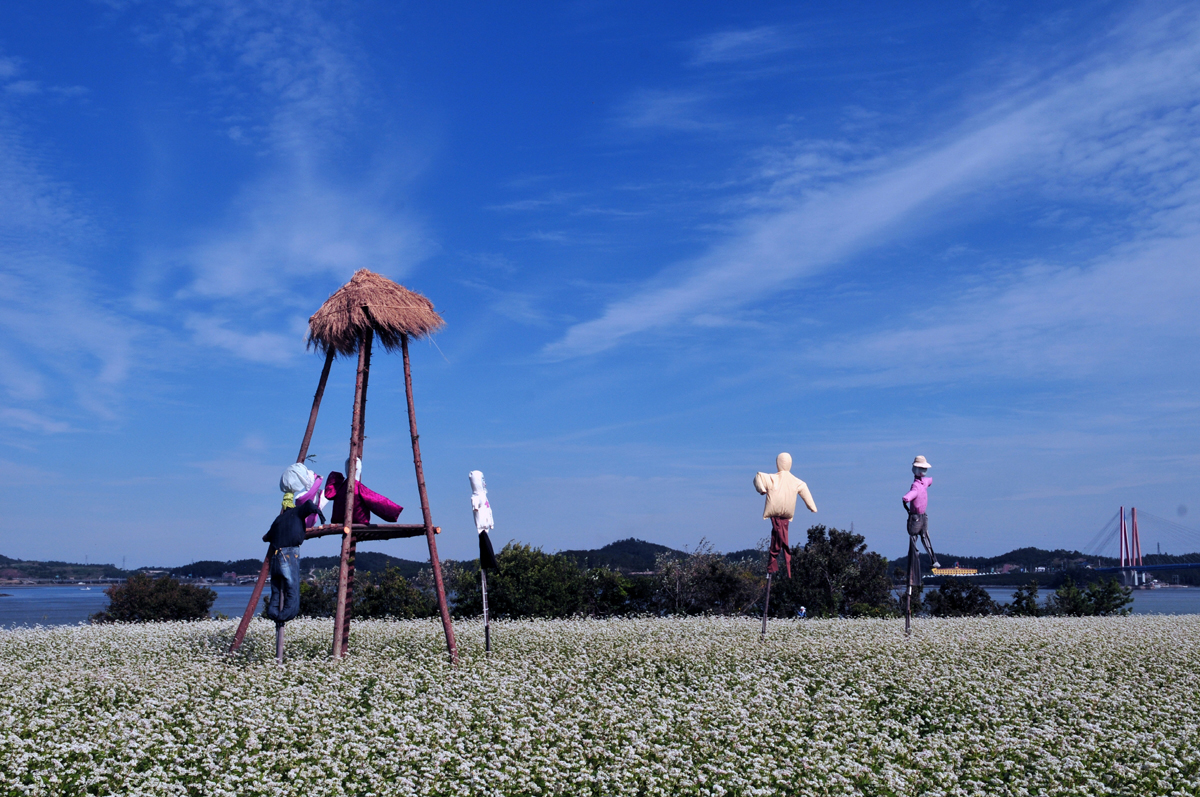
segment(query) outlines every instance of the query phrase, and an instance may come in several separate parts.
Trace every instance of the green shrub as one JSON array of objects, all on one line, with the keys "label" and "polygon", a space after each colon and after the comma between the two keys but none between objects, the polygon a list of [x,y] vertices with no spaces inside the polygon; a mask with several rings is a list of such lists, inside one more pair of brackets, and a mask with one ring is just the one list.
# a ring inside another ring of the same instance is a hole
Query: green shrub
[{"label": "green shrub", "polygon": [[1018,589],[1013,593],[1013,602],[1004,607],[1007,613],[1012,616],[1025,616],[1036,617],[1046,613],[1039,603],[1039,586],[1037,580],[1033,580]]},{"label": "green shrub", "polygon": [[956,617],[1001,614],[1003,610],[982,587],[960,578],[947,578],[941,583],[936,591],[932,591],[924,597],[925,603],[930,615],[940,617]]},{"label": "green shrub", "polygon": [[1070,577],[1055,591],[1049,602],[1049,613],[1068,616],[1093,616],[1128,615],[1131,610],[1128,606],[1132,602],[1131,589],[1120,585],[1115,577],[1110,579],[1089,584],[1086,590],[1081,590]]},{"label": "green shrub", "polygon": [[389,566],[382,574],[369,574],[367,578],[357,577],[355,586],[353,616],[357,618],[385,618],[410,619],[434,616],[437,612],[435,599],[421,590],[406,579],[395,566]]},{"label": "green shrub", "polygon": [[114,584],[104,591],[109,598],[108,610],[94,614],[89,618],[92,623],[171,621],[207,619],[212,605],[216,598],[216,592],[209,588],[180,583],[169,575],[153,579],[142,573],[137,573],[121,584]]}]

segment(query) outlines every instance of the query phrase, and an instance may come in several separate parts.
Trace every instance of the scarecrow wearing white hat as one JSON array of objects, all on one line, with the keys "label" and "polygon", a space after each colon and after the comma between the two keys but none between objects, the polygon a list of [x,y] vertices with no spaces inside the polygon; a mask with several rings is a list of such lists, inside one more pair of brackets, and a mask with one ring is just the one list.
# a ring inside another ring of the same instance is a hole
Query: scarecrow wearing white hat
[{"label": "scarecrow wearing white hat", "polygon": [[754,478],[754,485],[757,492],[766,496],[763,518],[771,520],[772,528],[770,548],[768,554],[768,578],[762,632],[765,636],[771,578],[778,569],[778,557],[782,554],[789,579],[791,577],[788,533],[790,521],[794,516],[797,498],[801,498],[810,512],[818,512],[807,484],[791,474],[792,456],[785,452],[777,456],[778,472],[774,474],[758,472]]},{"label": "scarecrow wearing white hat", "polygon": [[911,597],[914,589],[919,588],[921,584],[921,569],[917,545],[918,537],[929,556],[933,567],[940,567],[932,547],[928,532],[927,506],[928,502],[928,489],[933,480],[926,475],[931,466],[924,456],[919,455],[913,460],[912,469],[914,480],[909,490],[902,498],[902,503],[908,515],[907,530],[909,537],[908,568],[906,598],[906,633],[910,632],[911,608]]}]

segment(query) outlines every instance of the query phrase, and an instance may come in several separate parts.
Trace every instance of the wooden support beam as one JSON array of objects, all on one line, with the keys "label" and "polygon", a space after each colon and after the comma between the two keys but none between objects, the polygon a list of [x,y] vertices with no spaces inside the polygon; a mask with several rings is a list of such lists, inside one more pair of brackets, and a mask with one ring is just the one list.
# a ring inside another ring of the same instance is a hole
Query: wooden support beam
[{"label": "wooden support beam", "polygon": [[[352,535],[359,541],[374,541],[409,538],[425,535],[426,530],[424,524],[352,524]],[[344,533],[344,524],[326,524],[306,529],[306,539],[312,539]],[[434,533],[440,533],[441,527],[434,527]]]},{"label": "wooden support beam", "polygon": [[[350,536],[349,550],[347,558],[346,603],[342,634],[341,653],[343,657],[348,651],[350,626],[353,613],[357,546],[358,537],[352,532]],[[373,337],[369,332],[364,339],[366,354],[362,378],[362,389],[358,407],[359,421],[358,425],[359,431],[358,458],[362,458],[365,448],[365,420],[368,391],[372,343]]]},{"label": "wooden support beam", "polygon": [[452,665],[458,665],[458,656],[454,631],[447,604],[441,569],[436,546],[435,535],[423,472],[415,412],[407,334],[401,334],[401,342],[408,414],[416,477],[435,586],[437,602],[443,625],[448,651]]},{"label": "wooden support beam", "polygon": [[361,442],[360,416],[364,375],[369,349],[365,339],[374,333],[368,329],[359,343],[359,354],[353,408],[350,450],[345,481],[346,493],[344,504],[344,518],[332,652],[334,659],[340,659],[342,655],[345,622],[347,609],[346,601],[348,586],[348,562],[352,540],[353,511],[355,502],[357,478],[357,463]]},{"label": "wooden support beam", "polygon": [[[310,412],[310,416],[297,458],[297,464],[306,460],[309,447],[335,352],[331,348],[327,353]],[[236,632],[229,652],[235,652],[241,645],[250,623],[256,611],[269,571],[271,549],[269,547],[246,610]]]}]

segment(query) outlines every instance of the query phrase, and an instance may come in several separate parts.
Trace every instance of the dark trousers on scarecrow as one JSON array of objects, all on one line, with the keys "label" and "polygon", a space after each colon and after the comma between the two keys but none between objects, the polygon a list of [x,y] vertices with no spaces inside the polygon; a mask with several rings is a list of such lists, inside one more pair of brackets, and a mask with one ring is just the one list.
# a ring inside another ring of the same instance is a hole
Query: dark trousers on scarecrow
[{"label": "dark trousers on scarecrow", "polygon": [[912,594],[920,591],[922,583],[920,556],[918,549],[918,539],[929,554],[932,562],[935,558],[928,532],[928,522],[927,515],[923,513],[909,513],[907,528],[909,539],[908,564],[905,615],[906,634],[910,631]]},{"label": "dark trousers on scarecrow", "polygon": [[294,619],[299,612],[300,576],[299,547],[284,547],[276,550],[270,561],[270,572],[271,594],[266,610],[266,616],[280,625]]},{"label": "dark trousers on scarecrow", "polygon": [[785,564],[787,575],[791,578],[790,561],[791,557],[788,537],[790,518],[771,518],[772,529],[767,571],[772,574],[778,572],[779,567],[778,560],[781,554]]},{"label": "dark trousers on scarecrow", "polygon": [[765,639],[769,606],[771,581],[772,577],[779,569],[778,560],[781,556],[785,564],[787,575],[791,578],[790,558],[791,560],[788,534],[790,518],[772,517],[771,521],[772,527],[770,547],[768,553],[767,580],[762,623],[762,635]]}]

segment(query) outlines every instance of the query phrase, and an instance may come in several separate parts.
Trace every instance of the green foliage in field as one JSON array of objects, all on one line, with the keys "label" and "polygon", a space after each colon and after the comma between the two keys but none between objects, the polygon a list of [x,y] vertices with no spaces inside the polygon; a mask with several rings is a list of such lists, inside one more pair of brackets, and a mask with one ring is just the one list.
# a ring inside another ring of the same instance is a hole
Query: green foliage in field
[{"label": "green foliage in field", "polygon": [[411,619],[434,616],[437,607],[432,596],[418,588],[401,574],[398,568],[390,567],[381,573],[373,574],[355,584],[354,618],[380,618]]},{"label": "green foliage in field", "polygon": [[793,549],[792,580],[777,574],[772,585],[771,606],[773,616],[795,616],[800,606],[806,606],[808,615],[813,617],[890,616],[898,613],[898,604],[893,595],[887,560],[877,553],[868,550],[863,535],[815,524],[808,529],[805,545]]},{"label": "green foliage in field", "polygon": [[682,559],[668,555],[660,556],[657,573],[658,599],[655,604],[665,613],[733,615],[745,611],[762,599],[765,580],[747,561],[734,562],[714,551],[712,546],[702,541],[694,552]]},{"label": "green foliage in field", "polygon": [[1127,607],[1132,601],[1131,589],[1121,586],[1115,577],[1104,581],[1089,583],[1086,589],[1081,590],[1072,579],[1067,579],[1049,599],[1048,613],[1069,616],[1091,616],[1128,615],[1131,610]]},{"label": "green foliage in field", "polygon": [[930,615],[937,617],[957,617],[999,614],[1003,612],[1003,608],[993,600],[983,588],[962,578],[947,578],[933,591],[928,592],[924,597],[924,603]]},{"label": "green foliage in field", "polygon": [[[703,540],[692,553],[682,553],[666,549],[660,550],[653,574],[625,573],[603,567],[581,568],[578,556],[547,553],[532,546],[510,543],[497,554],[498,570],[488,574],[489,607],[493,618],[525,618],[605,617],[649,614],[728,615],[761,613],[765,588],[765,551],[752,551],[738,558],[721,555]],[[804,545],[793,548],[793,579],[778,575],[772,588],[771,615],[792,618],[802,604],[815,616],[893,616],[898,609],[886,573],[887,561],[867,549],[862,535],[814,525]],[[356,578],[354,612],[356,617],[423,617],[435,614],[431,571],[425,569],[414,580],[391,568],[383,574],[359,572]],[[447,563],[443,573],[454,616],[469,617],[483,614],[478,563]],[[301,588],[301,616],[332,616],[336,591],[336,569],[311,573]],[[627,558],[635,554],[625,540],[612,555]]]},{"label": "green foliage in field", "polygon": [[[381,572],[356,571],[352,610],[352,616],[359,619],[376,618],[411,619],[435,616],[436,608],[431,589],[423,589],[403,575],[398,567],[389,567]],[[299,615],[305,617],[331,617],[335,614],[338,571],[334,568],[312,572],[301,584]],[[264,596],[264,611],[268,598]]]},{"label": "green foliage in field", "polygon": [[1037,617],[1043,615],[1045,611],[1039,602],[1039,586],[1037,580],[1033,580],[1018,589],[1013,593],[1013,601],[1004,607],[1007,613],[1013,616]]},{"label": "green foliage in field", "polygon": [[180,583],[168,575],[153,579],[141,573],[137,573],[121,584],[115,584],[104,590],[110,602],[107,610],[91,615],[91,623],[171,621],[207,619],[216,595],[213,589]]}]

